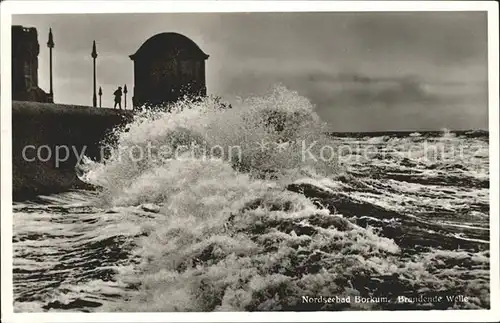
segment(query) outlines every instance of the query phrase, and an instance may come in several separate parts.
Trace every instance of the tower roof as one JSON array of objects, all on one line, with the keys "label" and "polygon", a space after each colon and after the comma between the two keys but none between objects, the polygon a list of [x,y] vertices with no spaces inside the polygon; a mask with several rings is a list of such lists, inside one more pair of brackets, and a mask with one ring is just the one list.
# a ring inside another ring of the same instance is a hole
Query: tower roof
[{"label": "tower roof", "polygon": [[202,51],[199,46],[186,36],[173,32],[166,32],[164,33],[156,34],[144,42],[136,52],[136,53],[129,56],[132,60],[140,59],[142,57],[149,57],[152,55],[159,53],[168,53],[181,58],[194,58],[206,60],[209,56]]}]

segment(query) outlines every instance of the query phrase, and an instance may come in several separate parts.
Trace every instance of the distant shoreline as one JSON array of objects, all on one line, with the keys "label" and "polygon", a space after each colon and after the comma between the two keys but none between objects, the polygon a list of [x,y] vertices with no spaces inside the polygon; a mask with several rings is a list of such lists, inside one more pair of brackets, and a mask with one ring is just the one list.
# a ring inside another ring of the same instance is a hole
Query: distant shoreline
[{"label": "distant shoreline", "polygon": [[[328,135],[335,137],[378,137],[382,136],[401,137],[405,137],[409,136],[414,133],[417,133],[424,137],[443,136],[443,130],[421,131],[414,130],[412,131],[381,131],[359,132],[332,132],[327,132]],[[472,129],[470,130],[449,130],[450,133],[461,136],[466,136],[471,138],[489,136],[489,130],[476,130]]]}]

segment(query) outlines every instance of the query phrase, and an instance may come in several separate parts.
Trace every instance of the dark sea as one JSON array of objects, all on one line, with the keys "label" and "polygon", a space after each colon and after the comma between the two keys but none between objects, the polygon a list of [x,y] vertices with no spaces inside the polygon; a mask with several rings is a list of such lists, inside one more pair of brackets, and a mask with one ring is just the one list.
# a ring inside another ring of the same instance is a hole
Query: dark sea
[{"label": "dark sea", "polygon": [[[14,203],[13,247],[14,251],[14,308],[18,312],[69,311],[305,311],[437,309],[485,309],[490,307],[489,194],[489,152],[488,131],[459,131],[360,133],[326,133],[308,100],[279,87],[268,96],[244,100],[228,110],[219,111],[210,100],[182,105],[171,113],[147,112],[139,115],[127,128],[115,131],[114,158],[100,162],[85,160],[77,167],[80,179],[97,187],[92,191],[72,191]],[[162,146],[176,148],[193,141],[199,144],[194,150],[186,150],[174,158],[170,149],[162,159],[158,150],[136,159],[130,152],[130,147]],[[237,154],[230,155],[230,147],[240,147]]]}]

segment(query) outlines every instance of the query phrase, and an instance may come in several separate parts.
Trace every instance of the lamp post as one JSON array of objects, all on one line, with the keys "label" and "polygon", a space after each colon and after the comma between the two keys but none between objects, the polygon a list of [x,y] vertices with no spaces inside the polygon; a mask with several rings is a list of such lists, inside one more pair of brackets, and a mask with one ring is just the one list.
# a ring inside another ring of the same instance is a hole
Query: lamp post
[{"label": "lamp post", "polygon": [[52,31],[50,27],[49,29],[49,33],[47,45],[49,49],[49,62],[50,86],[50,94],[49,92],[50,98],[50,102],[54,103],[53,98],[53,78],[52,59],[52,49],[53,49],[55,44],[54,44]]},{"label": "lamp post", "polygon": [[125,111],[127,107],[127,94],[128,92],[126,84],[124,86],[124,107]]},{"label": "lamp post", "polygon": [[93,59],[93,107],[95,107],[97,106],[96,87],[96,59],[98,55],[97,54],[95,40],[93,42],[92,52],[91,55]]}]

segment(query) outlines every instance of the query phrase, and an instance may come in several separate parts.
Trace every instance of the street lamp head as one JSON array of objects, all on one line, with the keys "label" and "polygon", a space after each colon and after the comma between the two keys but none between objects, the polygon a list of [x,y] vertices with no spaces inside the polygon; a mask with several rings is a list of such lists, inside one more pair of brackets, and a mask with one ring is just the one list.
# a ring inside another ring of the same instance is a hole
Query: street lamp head
[{"label": "street lamp head", "polygon": [[99,55],[97,55],[96,46],[95,39],[93,42],[92,52],[91,54],[92,58],[96,59],[95,58]]},{"label": "street lamp head", "polygon": [[47,44],[48,48],[54,48],[54,44],[55,45],[53,40],[53,36],[51,28],[49,28],[49,33],[48,40]]}]

